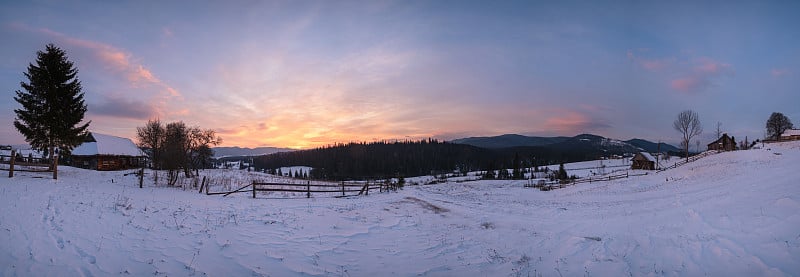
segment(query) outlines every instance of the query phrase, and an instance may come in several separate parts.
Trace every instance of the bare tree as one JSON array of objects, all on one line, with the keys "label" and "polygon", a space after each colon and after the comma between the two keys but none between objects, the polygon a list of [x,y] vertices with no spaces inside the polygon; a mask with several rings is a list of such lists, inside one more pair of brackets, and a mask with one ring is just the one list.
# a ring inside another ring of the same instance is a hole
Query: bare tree
[{"label": "bare tree", "polygon": [[188,167],[188,158],[186,154],[189,145],[188,128],[182,121],[169,123],[165,126],[165,133],[163,149],[163,168],[168,170],[167,175],[167,182],[169,186],[174,186],[177,180],[180,170],[183,169],[188,178],[191,173]]},{"label": "bare tree", "polygon": [[156,169],[161,168],[161,153],[162,153],[165,136],[165,128],[158,118],[153,120],[148,120],[147,124],[143,127],[137,127],[137,133],[138,145],[140,148],[149,149],[149,154],[151,161],[151,168]]},{"label": "bare tree", "polygon": [[215,146],[222,143],[222,138],[217,136],[215,131],[210,129],[204,130],[197,127],[193,127],[188,129],[189,139],[188,156],[191,162],[191,166],[195,171],[195,175],[199,176],[198,168],[207,168],[209,159],[213,158],[213,150],[211,149],[211,145]]},{"label": "bare tree", "polygon": [[674,121],[673,126],[674,129],[682,134],[682,140],[681,145],[684,149],[687,162],[690,143],[692,138],[702,133],[702,126],[699,120],[699,117],[697,113],[691,110],[686,110],[678,114],[677,119]]},{"label": "bare tree", "polygon": [[791,121],[788,117],[781,113],[773,112],[770,117],[766,123],[767,134],[767,138],[771,139],[778,140],[785,130],[793,128],[793,125]]},{"label": "bare tree", "polygon": [[722,124],[721,122],[717,122],[716,127],[716,139],[719,139],[722,135],[722,133],[721,128]]}]

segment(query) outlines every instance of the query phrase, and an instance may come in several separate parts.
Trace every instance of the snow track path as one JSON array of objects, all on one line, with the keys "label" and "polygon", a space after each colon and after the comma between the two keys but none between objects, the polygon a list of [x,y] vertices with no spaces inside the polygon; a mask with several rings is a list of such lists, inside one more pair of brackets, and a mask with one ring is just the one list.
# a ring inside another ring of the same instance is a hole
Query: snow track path
[{"label": "snow track path", "polygon": [[23,174],[12,179],[0,177],[0,267],[4,276],[107,276],[111,275],[210,276],[541,276],[797,276],[800,272],[800,183],[795,166],[800,163],[800,144],[796,143],[770,144],[771,149],[720,153],[666,172],[608,182],[584,184],[547,192],[523,187],[522,181],[481,181],[408,187],[398,192],[346,198],[250,199],[245,193],[228,197],[208,196],[174,188],[150,187],[139,189],[134,176],[123,176],[124,172],[96,172],[64,167],[58,181]]}]

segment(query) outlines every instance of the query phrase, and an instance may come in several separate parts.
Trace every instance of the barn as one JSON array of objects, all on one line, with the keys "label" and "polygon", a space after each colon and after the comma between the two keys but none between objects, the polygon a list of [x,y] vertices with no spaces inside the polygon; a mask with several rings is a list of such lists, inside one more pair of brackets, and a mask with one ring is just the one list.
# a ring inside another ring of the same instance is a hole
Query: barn
[{"label": "barn", "polygon": [[781,134],[780,139],[782,141],[800,140],[800,129],[787,129]]},{"label": "barn", "polygon": [[140,167],[144,161],[145,155],[130,139],[97,133],[89,133],[84,143],[80,145],[71,152],[71,165],[77,167],[98,170],[119,170]]},{"label": "barn", "polygon": [[656,160],[650,153],[644,152],[640,152],[635,154],[631,161],[632,161],[631,169],[656,170]]},{"label": "barn", "polygon": [[731,151],[736,150],[736,144],[733,138],[729,136],[726,132],[717,140],[709,144],[708,145],[708,150]]}]

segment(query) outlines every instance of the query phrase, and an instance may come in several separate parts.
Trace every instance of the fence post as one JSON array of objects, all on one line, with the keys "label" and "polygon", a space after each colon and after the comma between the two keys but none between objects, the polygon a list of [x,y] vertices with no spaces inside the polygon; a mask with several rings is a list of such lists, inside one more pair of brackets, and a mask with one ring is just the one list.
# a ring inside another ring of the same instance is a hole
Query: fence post
[{"label": "fence post", "polygon": [[256,197],[256,183],[254,180],[252,183],[252,195],[255,200]]},{"label": "fence post", "polygon": [[368,182],[367,180],[366,185],[365,195],[368,195],[369,193],[369,180]]},{"label": "fence post", "polygon": [[10,161],[9,178],[13,178],[14,167],[16,154],[16,150],[12,150],[11,153]]},{"label": "fence post", "polygon": [[341,182],[342,190],[342,196],[345,196],[345,185],[344,181]]},{"label": "fence post", "polygon": [[142,188],[143,188],[143,182],[144,168],[141,168],[139,174],[139,187]]},{"label": "fence post", "polygon": [[205,186],[206,180],[206,176],[203,176],[203,178],[201,182],[200,188],[198,192],[198,193],[202,193],[203,189]]},{"label": "fence post", "polygon": [[310,190],[310,181],[307,181],[307,198],[310,198],[311,193]]},{"label": "fence post", "polygon": [[58,160],[59,156],[56,152],[56,154],[52,155],[53,159],[53,179],[57,180],[58,178]]}]

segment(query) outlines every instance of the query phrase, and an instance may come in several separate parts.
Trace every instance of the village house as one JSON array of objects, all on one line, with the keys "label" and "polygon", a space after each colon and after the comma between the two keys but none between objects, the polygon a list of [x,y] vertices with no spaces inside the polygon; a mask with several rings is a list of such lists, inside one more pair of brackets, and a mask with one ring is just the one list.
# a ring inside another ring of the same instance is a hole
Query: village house
[{"label": "village house", "polygon": [[779,140],[781,141],[785,141],[800,140],[800,129],[787,129],[781,135]]},{"label": "village house", "polygon": [[656,170],[656,160],[650,153],[644,152],[640,152],[635,154],[631,161],[632,161],[631,169]]},{"label": "village house", "polygon": [[130,139],[97,133],[89,133],[84,143],[80,145],[71,152],[71,165],[77,167],[98,170],[119,170],[139,167],[144,161],[145,155]]},{"label": "village house", "polygon": [[737,150],[736,149],[736,144],[733,138],[729,136],[725,133],[717,140],[709,144],[708,145],[708,150],[729,151]]}]

